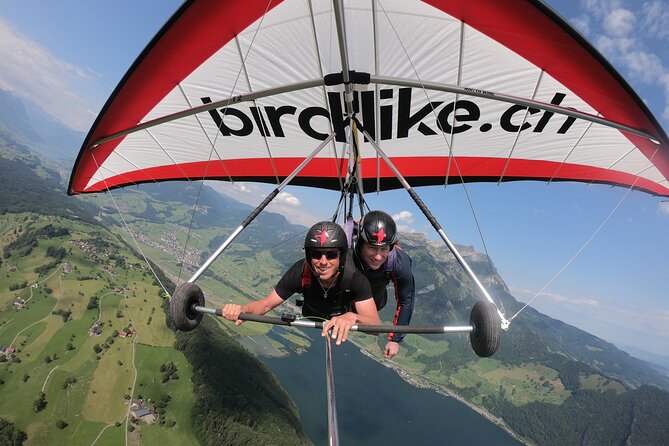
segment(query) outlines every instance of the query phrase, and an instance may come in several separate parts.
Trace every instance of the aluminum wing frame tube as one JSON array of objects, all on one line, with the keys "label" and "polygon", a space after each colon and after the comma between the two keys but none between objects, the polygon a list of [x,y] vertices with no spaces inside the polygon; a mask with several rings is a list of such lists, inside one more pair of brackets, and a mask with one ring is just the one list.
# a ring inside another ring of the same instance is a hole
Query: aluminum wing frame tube
[{"label": "aluminum wing frame tube", "polygon": [[346,112],[350,118],[353,114],[353,88],[350,81],[348,53],[344,17],[344,8],[342,0],[333,0],[333,5],[335,16],[339,49],[342,67],[342,73],[345,91],[344,97],[346,106]]},{"label": "aluminum wing frame tube", "polygon": [[328,427],[329,445],[332,446],[336,446],[339,444],[338,431],[338,425],[336,405],[336,399],[333,366],[331,341],[329,336],[326,336],[326,376],[327,398]]},{"label": "aluminum wing frame tube", "polygon": [[508,329],[509,323],[476,275],[459,252],[454,244],[446,234],[439,223],[419,196],[409,184],[387,156],[376,143],[369,133],[361,126],[363,133],[369,142],[383,159],[409,194],[413,200],[437,232],[461,265],[488,301],[493,304],[496,308],[501,321],[501,325],[504,330]]},{"label": "aluminum wing frame tube", "polygon": [[391,85],[412,87],[422,89],[446,92],[478,97],[510,103],[528,107],[532,107],[562,115],[568,116],[596,123],[645,138],[657,145],[661,145],[655,136],[632,127],[613,121],[608,120],[601,117],[555,105],[484,90],[439,83],[420,81],[409,79],[379,76],[370,76],[370,82]]},{"label": "aluminum wing frame tube", "polygon": [[300,171],[336,136],[336,131],[330,134],[308,157],[303,160],[301,164],[272,191],[265,199],[242,223],[208,259],[188,281],[190,283],[194,283],[222,253],[242,231],[246,227],[252,222],[255,218],[279,193],[285,186],[289,184]]},{"label": "aluminum wing frame tube", "polygon": [[[342,68],[342,76],[344,87],[344,98],[347,116],[351,118],[354,112],[353,107],[353,85],[350,78],[350,67],[348,55],[344,9],[343,0],[333,0],[333,6],[336,24],[339,50]],[[350,132],[349,135],[349,173],[352,165],[355,171],[354,174],[361,178],[357,152],[353,150],[353,146],[357,145],[356,140],[356,132],[355,125],[349,125]],[[362,182],[357,182],[357,188],[361,196],[364,192],[362,186]],[[361,216],[364,212],[363,205],[361,201],[360,206]]]},{"label": "aluminum wing frame tube", "polygon": [[[389,333],[424,334],[465,333],[469,333],[473,331],[474,327],[470,325],[464,326],[426,326],[420,327],[400,325],[360,325],[356,324],[351,326],[350,330],[372,334]],[[301,328],[307,328],[322,329],[324,322],[305,319],[297,319],[294,317],[289,319],[262,315],[258,315],[246,313],[240,313],[239,320],[248,321],[284,326],[289,326]],[[222,309],[199,306],[192,308],[199,313],[210,314],[217,316],[222,317]]]},{"label": "aluminum wing frame tube", "polygon": [[158,118],[122,130],[95,141],[89,146],[94,147],[127,135],[165,123],[204,112],[221,107],[227,107],[242,102],[249,102],[257,99],[289,92],[302,90],[315,87],[323,86],[325,81],[321,78],[306,81],[294,84],[247,93],[234,96],[219,101],[213,102]]}]

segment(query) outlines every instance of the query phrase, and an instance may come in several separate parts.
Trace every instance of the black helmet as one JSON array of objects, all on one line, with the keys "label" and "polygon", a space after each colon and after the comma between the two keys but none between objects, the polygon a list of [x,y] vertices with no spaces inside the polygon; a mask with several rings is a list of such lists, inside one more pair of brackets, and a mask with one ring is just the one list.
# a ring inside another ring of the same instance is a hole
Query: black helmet
[{"label": "black helmet", "polygon": [[331,221],[321,221],[312,226],[308,231],[305,238],[304,246],[307,262],[311,261],[309,251],[312,249],[337,248],[340,252],[340,269],[343,268],[348,248],[348,240],[344,231],[340,225]]},{"label": "black helmet", "polygon": [[363,241],[376,246],[389,246],[391,250],[397,241],[398,236],[395,222],[391,216],[385,212],[376,210],[368,212],[363,218],[359,226],[358,242]]}]

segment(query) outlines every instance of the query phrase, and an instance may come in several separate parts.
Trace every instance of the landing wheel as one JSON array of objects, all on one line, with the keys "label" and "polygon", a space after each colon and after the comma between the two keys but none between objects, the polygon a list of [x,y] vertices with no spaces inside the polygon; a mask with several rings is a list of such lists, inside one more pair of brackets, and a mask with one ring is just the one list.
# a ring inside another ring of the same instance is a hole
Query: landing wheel
[{"label": "landing wheel", "polygon": [[470,325],[474,328],[470,335],[470,339],[471,345],[475,353],[480,357],[488,357],[493,355],[497,350],[499,346],[501,338],[501,323],[495,306],[488,301],[478,301],[474,306],[470,315]]},{"label": "landing wheel", "polygon": [[196,328],[202,320],[203,314],[195,310],[195,306],[204,306],[205,302],[204,296],[202,290],[196,285],[192,283],[185,283],[177,287],[170,301],[169,313],[172,320],[177,329],[181,331],[190,331]]}]

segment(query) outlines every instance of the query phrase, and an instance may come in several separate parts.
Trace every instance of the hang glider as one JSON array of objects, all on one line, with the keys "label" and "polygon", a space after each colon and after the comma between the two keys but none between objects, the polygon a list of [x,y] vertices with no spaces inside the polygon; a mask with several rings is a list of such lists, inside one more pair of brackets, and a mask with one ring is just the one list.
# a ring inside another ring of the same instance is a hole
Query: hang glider
[{"label": "hang glider", "polygon": [[69,194],[90,193],[145,182],[210,179],[280,183],[332,132],[336,135],[290,183],[338,190],[347,174],[348,158],[343,148],[349,137],[352,115],[370,137],[359,140],[359,176],[366,190],[383,190],[402,186],[391,169],[380,158],[370,140],[375,140],[411,186],[481,181],[501,182],[514,180],[577,181],[619,185],[669,197],[669,139],[640,98],[602,56],[550,8],[539,1],[517,0],[346,1],[340,2],[296,0],[243,2],[216,0],[187,1],[144,50],[113,93],[83,143],[70,180]]},{"label": "hang glider", "polygon": [[[94,193],[140,183],[182,180],[254,181],[278,184],[276,188],[188,281],[178,287],[171,300],[170,315],[181,329],[195,329],[205,312],[220,315],[220,311],[206,307],[196,280],[286,184],[342,190],[343,195],[353,184],[361,198],[365,191],[404,187],[487,299],[475,304],[468,327],[404,327],[414,332],[468,332],[475,352],[481,356],[493,355],[499,344],[500,328],[509,327],[507,320],[412,187],[420,185],[528,180],[598,183],[621,186],[669,197],[669,138],[640,98],[604,58],[548,6],[538,0],[289,0],[279,1],[193,0],[185,2],[136,60],[105,105],[82,145],[70,179],[68,194]],[[337,444],[336,415],[330,354],[327,359],[330,443]],[[246,320],[319,328],[318,323],[243,315]],[[383,326],[356,327],[369,332],[388,330]]]}]

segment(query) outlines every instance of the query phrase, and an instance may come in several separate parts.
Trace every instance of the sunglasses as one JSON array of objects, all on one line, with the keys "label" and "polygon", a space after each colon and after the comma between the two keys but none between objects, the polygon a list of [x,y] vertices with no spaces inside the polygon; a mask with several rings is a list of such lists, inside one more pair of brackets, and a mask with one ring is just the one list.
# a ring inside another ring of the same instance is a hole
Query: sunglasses
[{"label": "sunglasses", "polygon": [[326,258],[328,260],[333,260],[339,257],[339,250],[310,250],[310,257],[313,259],[321,259],[324,254]]}]

